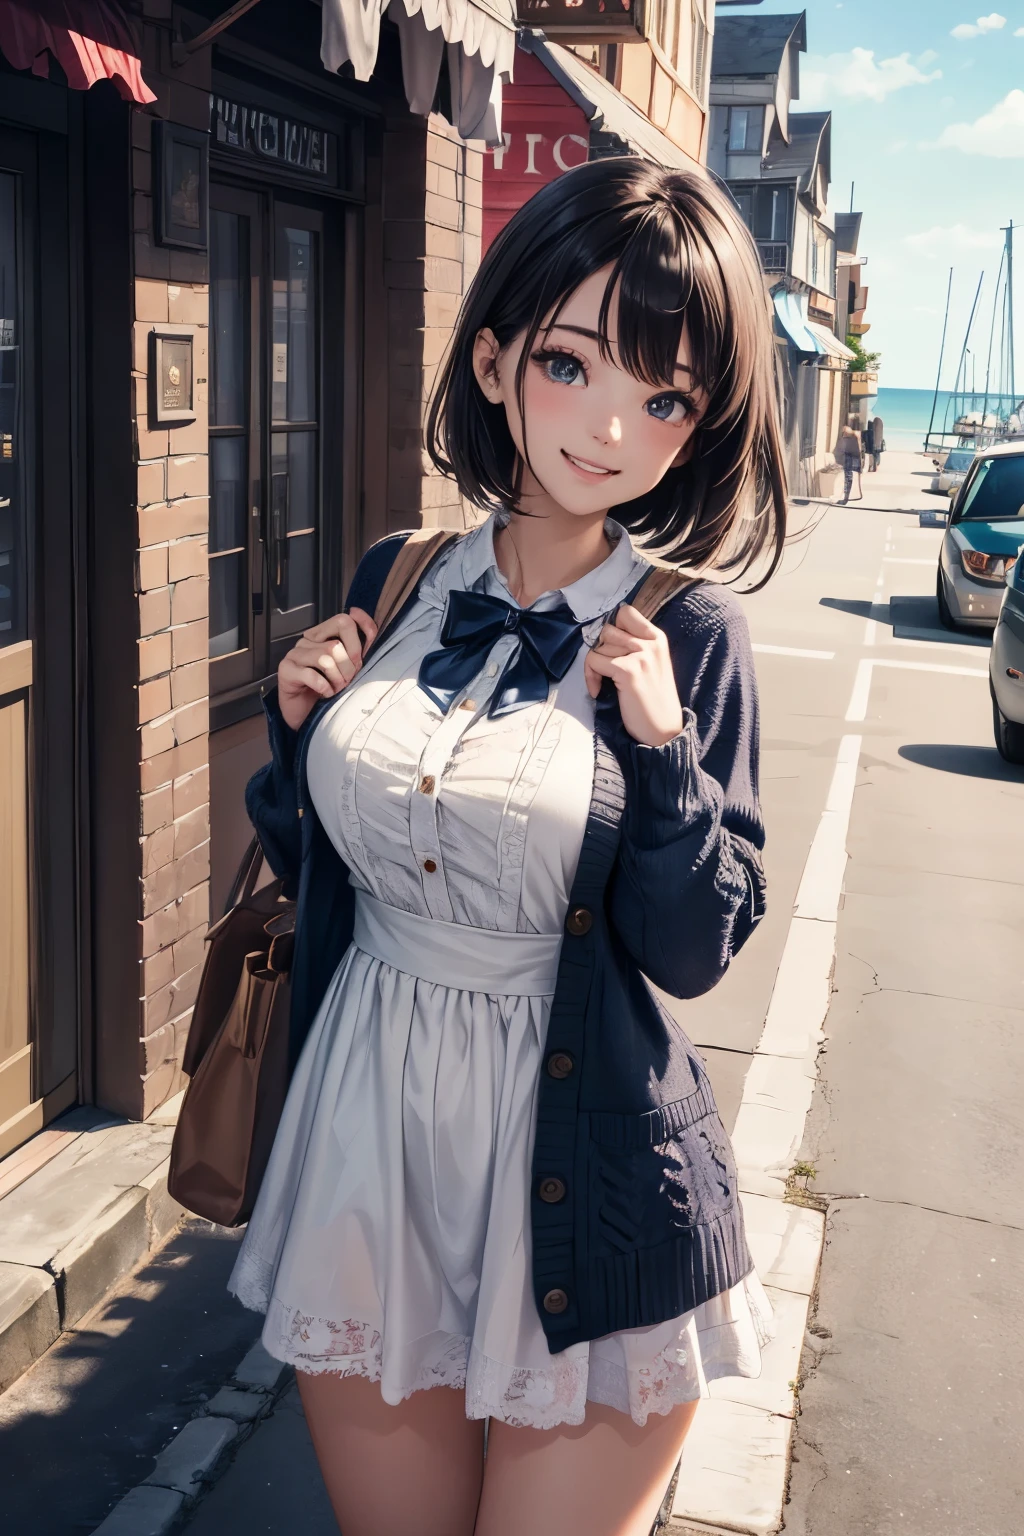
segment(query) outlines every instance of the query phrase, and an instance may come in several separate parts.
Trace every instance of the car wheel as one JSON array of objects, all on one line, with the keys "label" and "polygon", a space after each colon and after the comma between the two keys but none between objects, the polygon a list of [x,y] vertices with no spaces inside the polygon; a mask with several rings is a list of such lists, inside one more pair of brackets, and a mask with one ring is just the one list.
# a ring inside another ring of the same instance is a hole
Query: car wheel
[{"label": "car wheel", "polygon": [[942,575],[941,566],[937,574],[936,595],[939,618],[944,627],[951,630],[957,629],[957,622],[950,608],[946,597]]},{"label": "car wheel", "polygon": [[1002,714],[995,699],[993,699],[993,726],[996,745],[1000,755],[1007,762],[1017,765],[1024,765],[1024,725],[1008,721]]}]

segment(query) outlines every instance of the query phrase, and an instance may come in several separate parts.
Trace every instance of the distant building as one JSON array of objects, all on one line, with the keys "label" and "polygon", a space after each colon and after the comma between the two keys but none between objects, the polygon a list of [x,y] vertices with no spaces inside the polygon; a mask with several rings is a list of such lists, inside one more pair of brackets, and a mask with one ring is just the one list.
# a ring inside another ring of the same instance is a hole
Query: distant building
[{"label": "distant building", "polygon": [[831,113],[792,111],[792,102],[799,97],[799,55],[807,49],[805,13],[778,15],[718,15],[711,66],[708,167],[728,184],[757,243],[776,314],[776,330],[785,388],[785,432],[791,489],[798,495],[815,495],[829,489],[828,468],[849,402],[848,364],[855,356],[836,333],[836,231],[828,224],[827,210],[831,172]]},{"label": "distant building", "polygon": [[[860,211],[836,215],[837,273],[836,293],[837,309],[835,330],[839,339],[862,338],[871,327],[865,316],[869,291],[863,280],[863,269],[868,257],[858,254],[862,217]],[[876,369],[851,371],[849,415],[856,416],[863,426],[873,414],[878,392],[878,374]]]}]

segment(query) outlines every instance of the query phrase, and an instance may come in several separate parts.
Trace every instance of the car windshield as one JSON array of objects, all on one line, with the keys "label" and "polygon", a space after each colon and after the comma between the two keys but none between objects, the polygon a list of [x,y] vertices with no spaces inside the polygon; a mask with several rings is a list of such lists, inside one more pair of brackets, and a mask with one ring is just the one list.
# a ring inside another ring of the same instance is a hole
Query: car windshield
[{"label": "car windshield", "polygon": [[962,451],[952,451],[947,457],[944,468],[948,472],[956,472],[963,473],[969,468],[973,460],[974,455],[972,449]]},{"label": "car windshield", "polygon": [[997,521],[1024,518],[1024,455],[982,459],[977,469],[962,507],[957,520]]}]

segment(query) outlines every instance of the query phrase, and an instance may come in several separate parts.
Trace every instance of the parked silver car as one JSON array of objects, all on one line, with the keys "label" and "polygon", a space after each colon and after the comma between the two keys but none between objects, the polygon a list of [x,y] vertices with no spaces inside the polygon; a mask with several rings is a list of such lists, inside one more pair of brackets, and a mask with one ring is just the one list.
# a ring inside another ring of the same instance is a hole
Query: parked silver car
[{"label": "parked silver car", "polygon": [[941,546],[937,578],[937,597],[940,619],[949,628],[993,629],[998,617],[1006,581],[1024,541],[1024,443],[1006,443],[980,451],[973,460],[965,480],[953,502],[948,527]]},{"label": "parked silver car", "polygon": [[993,722],[996,745],[1003,759],[1015,764],[1024,764],[1024,557],[1016,562],[1006,586],[993,638],[990,660],[990,682],[993,705]]},{"label": "parked silver car", "polygon": [[937,473],[932,479],[930,486],[932,492],[947,495],[956,491],[963,483],[976,454],[973,448],[957,448],[950,450],[941,466],[937,465]]}]

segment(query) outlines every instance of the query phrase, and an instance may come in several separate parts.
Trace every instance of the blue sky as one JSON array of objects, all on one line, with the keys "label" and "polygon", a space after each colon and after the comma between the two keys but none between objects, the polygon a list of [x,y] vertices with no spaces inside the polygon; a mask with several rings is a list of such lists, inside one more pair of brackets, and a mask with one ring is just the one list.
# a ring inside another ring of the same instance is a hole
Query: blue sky
[{"label": "blue sky", "polygon": [[[1003,238],[999,228],[1011,220],[1023,226],[1015,247],[1018,332],[1024,337],[1024,106],[1024,0],[1002,0],[996,9],[950,0],[813,0],[805,7],[768,0],[764,4],[719,10],[718,16],[807,12],[808,50],[801,60],[800,111],[827,107],[833,111],[832,198],[834,209],[849,208],[850,182],[855,181],[855,205],[864,215],[860,250],[870,258],[864,272],[870,288],[866,345],[883,353],[881,381],[887,387],[933,388],[950,265],[955,267],[947,358],[958,353],[979,274],[986,272],[975,337],[980,353],[986,349],[991,305]],[[1024,348],[1016,347],[1018,392],[1024,395]],[[951,384],[956,356],[942,379]]]}]

